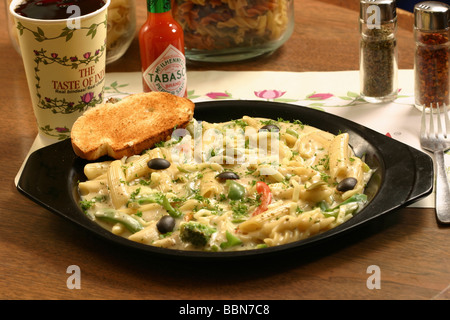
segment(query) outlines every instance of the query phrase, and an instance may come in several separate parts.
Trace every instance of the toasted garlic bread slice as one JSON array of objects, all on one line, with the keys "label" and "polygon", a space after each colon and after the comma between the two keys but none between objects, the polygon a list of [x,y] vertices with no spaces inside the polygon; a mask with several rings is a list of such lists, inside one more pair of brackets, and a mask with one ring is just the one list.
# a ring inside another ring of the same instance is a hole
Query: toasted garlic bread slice
[{"label": "toasted garlic bread slice", "polygon": [[151,92],[131,95],[116,103],[105,103],[90,109],[77,119],[72,128],[71,139],[73,150],[79,157],[89,160],[94,160],[107,155],[115,159],[138,154],[170,136],[174,128],[184,128],[193,117],[194,109],[194,103],[189,99],[162,92]]}]

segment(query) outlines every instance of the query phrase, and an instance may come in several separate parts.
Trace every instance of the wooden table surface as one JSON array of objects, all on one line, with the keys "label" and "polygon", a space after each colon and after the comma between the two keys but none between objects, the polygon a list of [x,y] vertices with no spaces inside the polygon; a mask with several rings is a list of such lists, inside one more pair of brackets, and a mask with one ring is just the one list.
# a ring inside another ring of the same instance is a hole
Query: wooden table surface
[{"label": "wooden table surface", "polygon": [[[21,58],[14,50],[7,35],[5,19],[0,19],[0,105],[2,117],[0,124],[0,157],[2,172],[0,187],[0,299],[287,299],[450,299],[450,228],[437,225],[433,209],[404,208],[384,216],[357,230],[307,252],[273,261],[240,263],[202,264],[157,259],[124,249],[102,240],[73,224],[47,211],[19,193],[14,184],[14,179],[36,136],[37,132]],[[358,1],[319,0],[295,0],[295,30],[290,40],[271,56],[233,64],[188,64],[188,70],[248,70],[311,71],[358,70]],[[413,68],[413,39],[411,15],[402,13],[398,38],[401,69]],[[140,71],[137,39],[121,60],[107,67],[107,71]],[[66,269],[72,265],[79,265],[81,273],[81,289],[68,289],[66,281],[70,275]],[[372,273],[370,266],[378,266],[381,288],[369,289],[367,283]],[[137,25],[141,25],[146,17],[144,1],[138,0]],[[347,8],[333,3],[345,3]],[[0,11],[5,11],[3,0]]]}]

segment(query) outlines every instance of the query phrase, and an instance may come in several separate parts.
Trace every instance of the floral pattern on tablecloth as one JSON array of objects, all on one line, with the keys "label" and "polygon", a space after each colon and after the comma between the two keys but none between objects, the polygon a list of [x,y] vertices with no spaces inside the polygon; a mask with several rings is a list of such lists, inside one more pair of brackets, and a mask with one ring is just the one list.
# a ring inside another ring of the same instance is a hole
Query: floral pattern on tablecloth
[{"label": "floral pattern on tablecloth", "polygon": [[[302,99],[289,98],[289,94],[285,91],[274,89],[260,89],[262,90],[250,92],[250,97],[267,101],[290,103],[297,102],[303,102],[302,106],[312,107],[318,109],[323,109],[320,107],[337,107],[357,105],[366,103],[357,93],[348,91],[346,96],[340,96],[330,93],[323,93],[313,92]],[[213,100],[224,100],[228,99],[233,100],[238,100],[244,98],[235,96],[231,92],[225,91],[208,92],[204,95],[197,94],[194,89],[193,90],[188,91],[188,98],[192,100],[201,99],[201,98]],[[130,88],[130,84],[124,83],[120,83],[116,80],[105,87],[105,94],[106,98],[121,98],[130,94],[135,93],[131,90],[127,90],[124,88]],[[400,96],[404,98],[409,96]]]},{"label": "floral pattern on tablecloth", "polygon": [[[255,97],[267,101],[290,103],[296,102],[297,103],[301,102],[303,106],[305,106],[321,110],[324,110],[323,107],[342,107],[355,106],[361,104],[368,104],[365,100],[361,98],[357,92],[348,91],[346,95],[338,95],[327,92],[328,93],[313,92],[305,96],[304,99],[299,99],[289,98],[286,91],[271,89],[264,89],[259,91],[253,91]],[[237,99],[229,92],[226,91],[222,92],[208,92],[205,96],[213,100]],[[407,98],[413,96],[407,95],[399,95],[398,98]],[[200,96],[194,94],[194,91],[191,91],[192,97],[199,98]]]}]

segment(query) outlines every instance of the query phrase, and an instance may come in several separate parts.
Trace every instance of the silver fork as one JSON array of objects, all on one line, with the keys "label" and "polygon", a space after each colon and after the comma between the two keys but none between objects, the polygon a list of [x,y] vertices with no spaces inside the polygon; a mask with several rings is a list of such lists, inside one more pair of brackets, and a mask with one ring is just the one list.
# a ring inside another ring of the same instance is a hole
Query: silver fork
[{"label": "silver fork", "polygon": [[[441,112],[438,103],[434,109],[432,105],[428,108],[423,107],[421,122],[420,139],[421,147],[434,153],[436,169],[436,182],[435,186],[436,204],[436,215],[439,222],[444,223],[450,223],[450,188],[448,183],[446,170],[444,162],[444,152],[450,148],[450,122],[448,114],[447,105],[443,104],[443,117],[445,120],[445,131],[443,128]],[[426,125],[427,121],[427,114],[426,110],[429,110],[429,126]],[[435,121],[437,124],[437,129],[435,129]]]}]

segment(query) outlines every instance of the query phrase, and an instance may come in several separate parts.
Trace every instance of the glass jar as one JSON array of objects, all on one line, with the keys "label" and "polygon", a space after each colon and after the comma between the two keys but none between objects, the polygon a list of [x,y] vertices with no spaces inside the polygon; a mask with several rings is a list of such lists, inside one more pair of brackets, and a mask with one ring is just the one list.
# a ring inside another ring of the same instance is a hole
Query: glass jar
[{"label": "glass jar", "polygon": [[289,39],[293,31],[294,25],[294,0],[259,0],[253,1],[231,0],[224,1],[210,0],[173,0],[172,9],[173,15],[183,28],[184,32],[185,52],[186,58],[194,61],[217,62],[227,62],[247,59],[273,52]]},{"label": "glass jar", "polygon": [[108,19],[107,42],[107,48],[106,63],[108,64],[117,60],[125,54],[134,38],[136,30],[135,0],[112,0],[108,9]]},{"label": "glass jar", "polygon": [[370,103],[381,103],[393,101],[397,98],[398,87],[398,53],[396,36],[397,28],[396,2],[393,0],[360,0],[360,94],[363,99]]},{"label": "glass jar", "polygon": [[416,44],[414,65],[415,75],[415,105],[420,111],[423,108],[431,107],[435,108],[444,104],[449,105],[450,101],[450,23],[450,6],[436,1],[426,1],[415,5],[414,12],[415,16],[414,35]]}]

